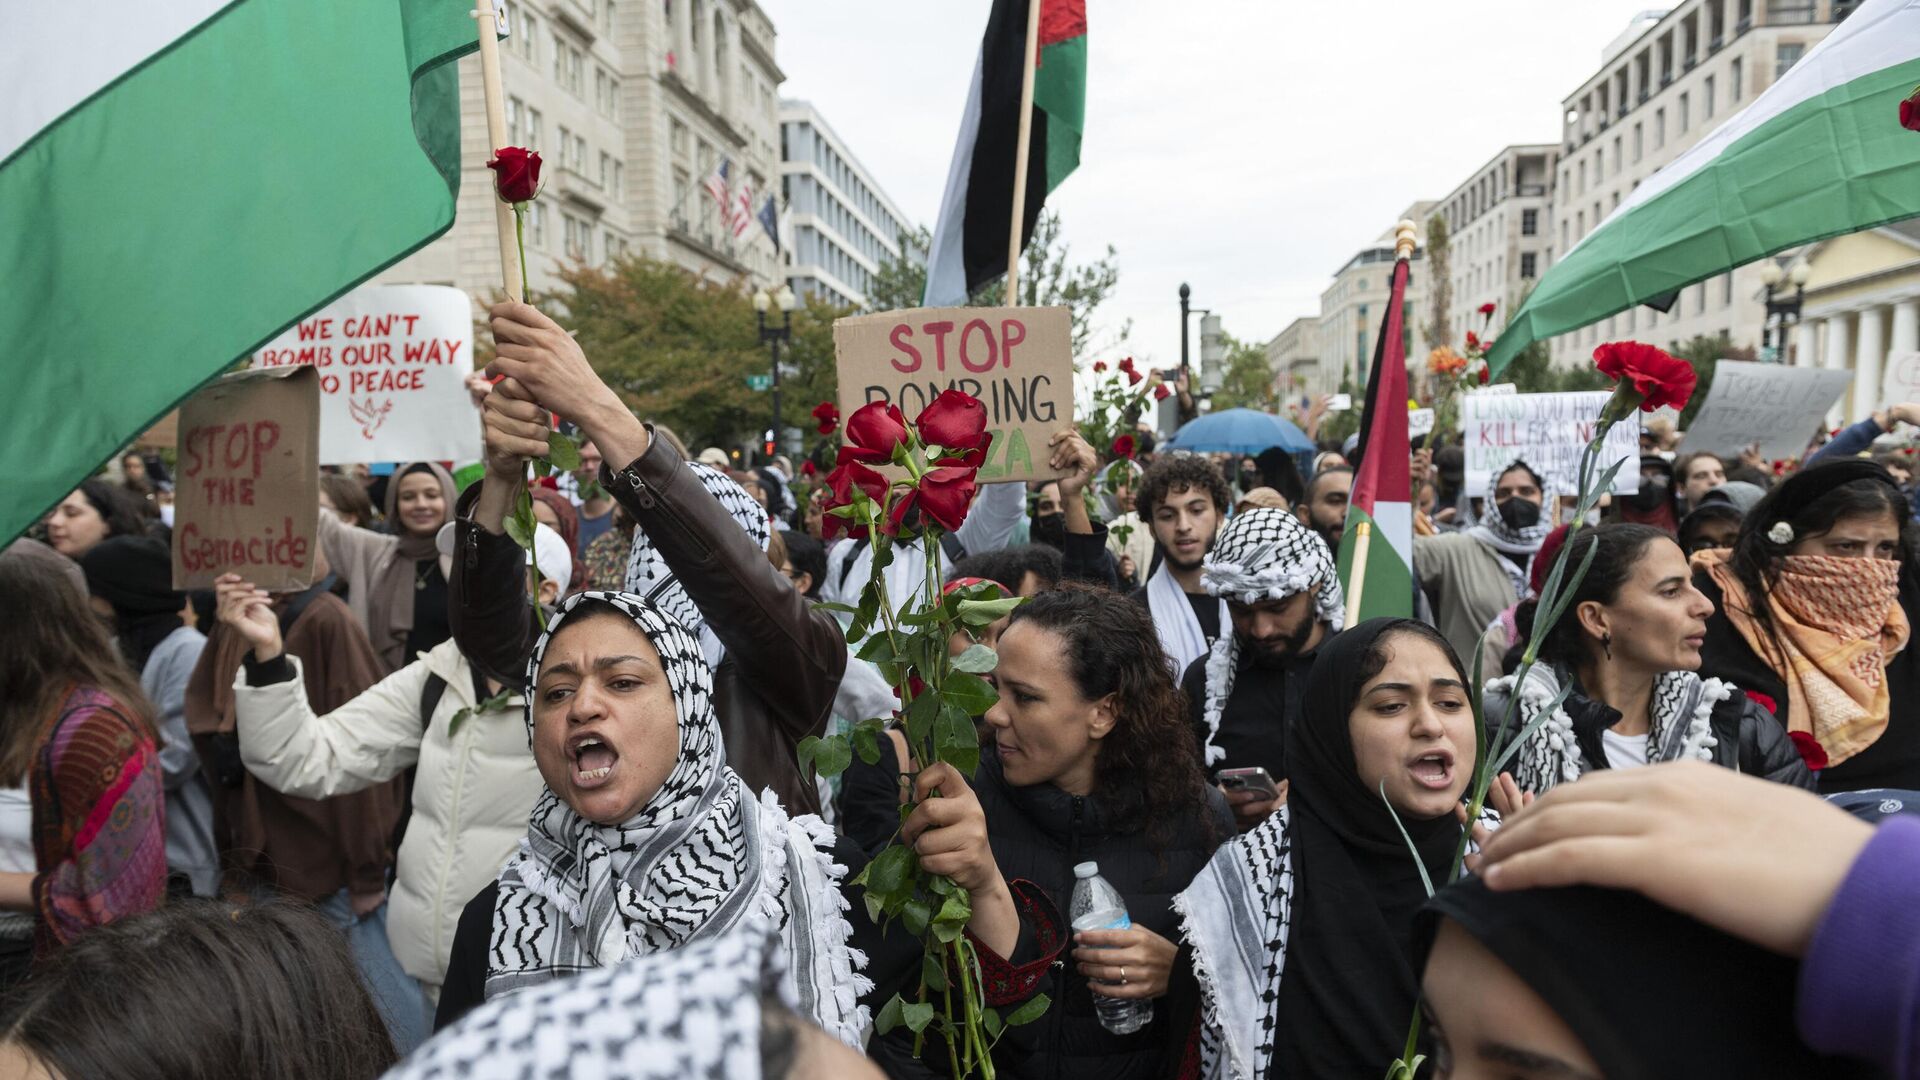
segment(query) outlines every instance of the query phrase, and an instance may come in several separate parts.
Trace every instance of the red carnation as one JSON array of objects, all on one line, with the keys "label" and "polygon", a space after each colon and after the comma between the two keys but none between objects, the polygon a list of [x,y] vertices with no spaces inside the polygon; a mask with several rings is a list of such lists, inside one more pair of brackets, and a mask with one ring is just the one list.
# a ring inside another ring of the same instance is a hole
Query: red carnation
[{"label": "red carnation", "polygon": [[899,407],[880,401],[876,401],[863,406],[846,419],[845,436],[850,445],[841,450],[841,460],[851,459],[869,464],[883,464],[892,461],[896,449],[905,444],[908,434],[904,417]]},{"label": "red carnation", "polygon": [[1465,336],[1465,341],[1466,345],[1469,350],[1480,350],[1482,347],[1480,342],[1476,333],[1468,331]]},{"label": "red carnation", "polygon": [[1489,317],[1494,313],[1496,306],[1492,301],[1481,305],[1478,309],[1478,313],[1484,317]]},{"label": "red carnation", "polygon": [[1133,459],[1136,451],[1136,441],[1133,435],[1123,434],[1114,439],[1111,449],[1113,454],[1116,458]]},{"label": "red carnation", "polygon": [[957,531],[964,522],[976,490],[976,469],[968,467],[940,467],[932,470],[922,477],[918,485],[897,500],[883,529],[889,535],[898,535],[903,528],[915,528],[925,521],[939,526],[949,532]]},{"label": "red carnation", "polygon": [[[889,484],[884,476],[858,462],[843,459],[848,448],[842,448],[843,461],[828,476],[826,481],[830,493],[824,508],[828,510],[851,504],[854,489],[860,490],[876,502],[883,501]],[[827,538],[831,539],[842,532],[854,538],[863,538],[869,533],[865,524],[827,513],[823,520],[823,528]]]},{"label": "red carnation", "polygon": [[1483,366],[1478,370],[1478,381],[1483,385],[1488,384],[1490,377],[1490,368]]},{"label": "red carnation", "polygon": [[1103,361],[1095,361],[1092,367],[1093,373],[1104,373],[1107,369],[1107,364]]},{"label": "red carnation", "polygon": [[1901,127],[1909,130],[1920,131],[1920,87],[1916,89],[1908,98],[1901,101],[1899,109],[1899,116]]},{"label": "red carnation", "polygon": [[1618,383],[1626,379],[1641,397],[1640,410],[1650,412],[1663,406],[1683,409],[1695,389],[1697,377],[1691,365],[1653,346],[1631,341],[1603,343],[1593,353],[1598,370]]},{"label": "red carnation", "polygon": [[1161,383],[1154,388],[1153,395],[1156,400],[1163,400],[1171,395],[1172,391],[1165,383]]},{"label": "red carnation", "polygon": [[538,194],[541,159],[538,153],[518,147],[504,147],[495,151],[494,157],[487,162],[487,167],[495,172],[496,189],[501,200],[510,204],[529,202]]},{"label": "red carnation", "polygon": [[1799,753],[1809,770],[1817,772],[1827,767],[1829,759],[1823,747],[1811,733],[1800,731],[1789,731],[1789,735],[1794,747]]},{"label": "red carnation", "polygon": [[823,401],[812,410],[812,415],[818,422],[818,433],[823,435],[830,434],[838,427],[840,420],[840,413],[836,405],[831,402]]},{"label": "red carnation", "polygon": [[941,392],[916,418],[915,427],[923,444],[930,447],[938,447],[947,452],[934,459],[936,464],[978,467],[984,460],[990,438],[986,433],[987,412],[979,399],[959,390],[949,389]]}]

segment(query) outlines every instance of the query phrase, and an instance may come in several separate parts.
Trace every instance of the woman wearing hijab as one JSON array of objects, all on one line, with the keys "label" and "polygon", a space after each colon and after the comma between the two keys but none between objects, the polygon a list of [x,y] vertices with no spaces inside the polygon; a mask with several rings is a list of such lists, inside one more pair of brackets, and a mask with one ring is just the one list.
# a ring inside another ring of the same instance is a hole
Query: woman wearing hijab
[{"label": "woman wearing hijab", "polygon": [[1201,1076],[1239,1079],[1378,1076],[1401,1053],[1418,991],[1413,945],[1415,914],[1428,895],[1423,879],[1444,881],[1462,832],[1458,813],[1475,765],[1474,721],[1466,674],[1446,641],[1422,622],[1386,618],[1370,620],[1328,639],[1308,678],[1305,711],[1288,732],[1289,798],[1261,826],[1223,847],[1176,902],[1207,1002],[1200,1040]]},{"label": "woman wearing hijab", "polygon": [[1704,551],[1693,556],[1694,583],[1717,609],[1707,626],[1701,670],[1732,683],[1769,708],[1819,772],[1820,790],[1827,793],[1878,787],[1920,788],[1920,694],[1920,656],[1907,647],[1914,615],[1920,611],[1920,582],[1903,529],[1909,515],[1906,499],[1885,469],[1869,460],[1845,459],[1803,470],[1781,483],[1748,514],[1732,552]]},{"label": "woman wearing hijab", "polygon": [[158,756],[165,784],[165,830],[168,869],[192,895],[214,896],[219,884],[219,857],[215,839],[212,794],[186,725],[186,689],[206,642],[205,635],[182,622],[185,595],[171,588],[172,555],[167,544],[153,537],[110,537],[80,557],[95,611],[112,617],[117,647],[140,679],[142,689],[156,710],[160,740]]},{"label": "woman wearing hijab", "polygon": [[1489,484],[1491,507],[1478,524],[1461,532],[1414,537],[1413,566],[1417,582],[1431,600],[1436,624],[1459,655],[1471,656],[1486,628],[1503,610],[1523,599],[1529,591],[1528,568],[1554,524],[1551,513],[1557,502],[1546,481],[1524,461],[1517,460],[1495,472]]},{"label": "woman wearing hijab", "polygon": [[452,560],[436,546],[437,534],[450,517],[456,495],[451,475],[437,463],[415,462],[399,468],[385,490],[385,513],[392,535],[349,526],[331,514],[319,514],[319,544],[334,572],[349,586],[348,605],[365,630],[388,674],[451,637],[447,583]]},{"label": "woman wearing hijab", "polygon": [[467,905],[458,924],[435,1025],[442,1028],[485,1000],[720,935],[740,925],[774,928],[790,964],[781,986],[802,1013],[851,1046],[861,1039],[869,1017],[856,998],[871,985],[859,974],[839,883],[845,872],[825,851],[833,844],[831,829],[812,815],[789,819],[773,796],[756,797],[727,765],[712,701],[712,674],[696,640],[659,605],[630,594],[585,592],[567,599],[537,643],[527,666],[525,723],[545,789],[535,803],[519,855]]},{"label": "woman wearing hijab", "polygon": [[[1559,621],[1548,630],[1511,722],[1513,731],[1523,730],[1571,684],[1564,702],[1522,747],[1511,769],[1520,790],[1540,793],[1596,769],[1634,767],[1686,758],[1704,761],[1811,790],[1815,781],[1777,721],[1732,684],[1700,675],[1701,647],[1714,608],[1692,584],[1688,561],[1670,535],[1651,526],[1620,523],[1580,531],[1562,555],[1568,567],[1588,566]],[[1490,682],[1482,705],[1490,729],[1508,722],[1516,678],[1509,676]]]},{"label": "woman wearing hijab", "polygon": [[556,490],[540,486],[529,487],[536,519],[552,528],[566,544],[572,557],[570,579],[574,591],[582,591],[587,587],[588,571],[583,561],[579,538],[580,517],[578,511],[569,499]]}]

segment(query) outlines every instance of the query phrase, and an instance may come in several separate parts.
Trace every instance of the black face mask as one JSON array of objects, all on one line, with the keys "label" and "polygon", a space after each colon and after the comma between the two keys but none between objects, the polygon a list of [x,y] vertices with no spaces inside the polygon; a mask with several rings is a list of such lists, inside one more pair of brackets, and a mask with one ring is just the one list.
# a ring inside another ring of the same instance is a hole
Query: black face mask
[{"label": "black face mask", "polygon": [[1063,511],[1032,517],[1030,525],[1030,537],[1034,542],[1041,543],[1058,548],[1064,548],[1066,530]]},{"label": "black face mask", "polygon": [[1511,498],[1505,502],[1497,504],[1496,510],[1501,520],[1510,530],[1521,531],[1536,527],[1541,519],[1541,505],[1528,500],[1519,498]]},{"label": "black face mask", "polygon": [[1668,481],[1663,478],[1642,477],[1638,490],[1634,494],[1625,497],[1626,505],[1638,512],[1651,512],[1658,509],[1668,498]]}]

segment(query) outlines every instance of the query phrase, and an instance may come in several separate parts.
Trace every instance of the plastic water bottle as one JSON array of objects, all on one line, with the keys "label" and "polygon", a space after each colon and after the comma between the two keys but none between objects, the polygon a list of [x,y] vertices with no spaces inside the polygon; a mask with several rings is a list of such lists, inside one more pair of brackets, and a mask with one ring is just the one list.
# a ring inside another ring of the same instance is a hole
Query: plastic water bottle
[{"label": "plastic water bottle", "polygon": [[[1071,898],[1070,918],[1073,931],[1122,930],[1132,928],[1124,900],[1117,890],[1101,876],[1096,862],[1084,862],[1075,866],[1076,880]],[[1152,1001],[1109,997],[1099,993],[1096,987],[1093,997],[1099,1019],[1105,1029],[1116,1034],[1131,1034],[1151,1022],[1154,1010]]]}]

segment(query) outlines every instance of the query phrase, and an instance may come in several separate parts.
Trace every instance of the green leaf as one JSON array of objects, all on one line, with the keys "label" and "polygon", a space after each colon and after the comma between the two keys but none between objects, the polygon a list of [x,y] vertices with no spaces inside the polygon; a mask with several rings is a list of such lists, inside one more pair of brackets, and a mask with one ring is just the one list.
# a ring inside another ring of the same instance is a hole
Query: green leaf
[{"label": "green leaf", "polygon": [[813,765],[816,771],[821,775],[829,778],[839,776],[851,764],[852,750],[848,735],[841,734],[826,737],[816,746]]},{"label": "green leaf", "polygon": [[926,884],[929,891],[938,896],[944,897],[953,895],[961,891],[950,879],[943,876],[935,876]]},{"label": "green leaf", "polygon": [[951,765],[969,779],[977,769],[980,758],[979,735],[972,718],[955,706],[946,703],[941,709],[934,733],[935,747],[938,759]]},{"label": "green leaf", "polygon": [[961,621],[970,627],[984,627],[1009,614],[1024,602],[1024,597],[1006,597],[996,600],[977,600],[961,601],[958,612]]},{"label": "green leaf", "polygon": [[557,470],[572,471],[581,468],[582,462],[579,444],[570,437],[558,431],[550,431],[548,435],[548,459]]},{"label": "green leaf", "polygon": [[1004,1029],[1004,1024],[997,1010],[989,1008],[982,1011],[980,1018],[984,1028],[990,1038],[997,1039]]},{"label": "green leaf", "polygon": [[1040,1018],[1050,1006],[1050,998],[1044,993],[1039,993],[1021,1005],[1005,1018],[1006,1025],[1010,1027],[1023,1026]]},{"label": "green leaf", "polygon": [[902,1018],[907,1027],[913,1032],[917,1034],[923,1031],[934,1018],[935,1008],[931,1003],[916,1003],[904,1006],[902,1010]]},{"label": "green leaf", "polygon": [[868,638],[861,646],[856,654],[857,658],[876,664],[893,661],[898,657],[891,635],[880,633]]},{"label": "green leaf", "polygon": [[1418,851],[1405,827],[1384,791],[1384,779],[1379,786],[1379,794],[1398,828],[1409,851],[1409,855],[1418,871],[1427,895],[1430,899],[1433,895],[1434,889],[1431,880]]},{"label": "green leaf", "polygon": [[942,701],[941,695],[925,692],[908,705],[903,714],[910,747],[922,747],[933,731],[935,722],[939,714]]},{"label": "green leaf", "polygon": [[532,464],[534,475],[538,478],[545,478],[551,475],[553,471],[551,464],[546,458],[537,458],[532,460]]},{"label": "green leaf", "polygon": [[984,674],[993,671],[997,665],[997,653],[985,645],[976,643],[970,646],[960,655],[951,659],[952,666],[959,671],[977,674]]},{"label": "green leaf", "polygon": [[454,736],[462,724],[473,712],[472,708],[464,707],[457,711],[449,720],[449,737]]},{"label": "green leaf", "polygon": [[796,746],[798,764],[803,774],[813,766],[823,739],[817,736],[806,736]]},{"label": "green leaf", "polygon": [[817,610],[843,614],[854,615],[858,614],[858,608],[845,604],[821,601],[815,601],[812,606]]},{"label": "green leaf", "polygon": [[877,765],[880,759],[880,748],[878,742],[878,728],[867,726],[863,724],[852,729],[851,736],[853,746],[863,762],[868,765]]},{"label": "green leaf", "polygon": [[992,686],[978,676],[957,670],[945,681],[940,693],[946,702],[961,709],[969,716],[982,716],[998,701],[998,695]]},{"label": "green leaf", "polygon": [[885,1004],[875,1019],[876,1032],[883,1035],[900,1026],[903,1021],[904,1000],[899,994],[895,994]]},{"label": "green leaf", "polygon": [[931,918],[931,909],[925,901],[918,898],[908,899],[903,906],[901,914],[904,926],[910,935],[916,938],[924,937]]},{"label": "green leaf", "polygon": [[971,916],[970,904],[965,893],[956,889],[954,893],[947,896],[932,923],[933,934],[940,942],[949,944],[958,939],[964,931]]},{"label": "green leaf", "polygon": [[515,509],[504,521],[504,531],[522,550],[533,551],[537,520],[533,514],[531,497],[524,487],[520,491]]},{"label": "green leaf", "polygon": [[885,898],[892,898],[905,895],[910,888],[917,861],[910,849],[899,845],[886,847],[870,864],[867,888],[869,893]]},{"label": "green leaf", "polygon": [[943,991],[948,988],[949,982],[942,963],[933,953],[925,953],[922,958],[921,980],[932,991]]}]

